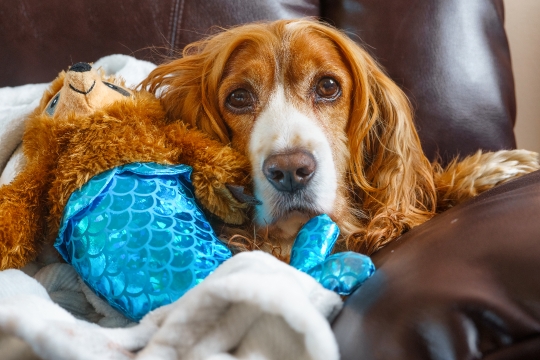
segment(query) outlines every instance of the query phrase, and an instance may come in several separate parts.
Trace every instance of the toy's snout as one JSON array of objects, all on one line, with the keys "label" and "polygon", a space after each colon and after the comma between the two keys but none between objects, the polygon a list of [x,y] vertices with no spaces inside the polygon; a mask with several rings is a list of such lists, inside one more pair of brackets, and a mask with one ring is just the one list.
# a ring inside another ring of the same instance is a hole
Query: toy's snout
[{"label": "toy's snout", "polygon": [[69,78],[69,88],[74,91],[78,93],[84,95],[88,95],[95,87],[96,83],[95,74],[91,73],[92,68],[90,64],[82,62],[72,65],[67,73],[66,78]]},{"label": "toy's snout", "polygon": [[102,72],[96,70],[89,64],[82,61],[71,66],[65,74],[62,88],[50,101],[45,110],[47,114],[55,118],[65,117],[70,113],[74,113],[78,115],[88,115],[112,103],[126,98],[131,96],[131,92],[120,85],[114,84],[112,80],[104,79]]},{"label": "toy's snout", "polygon": [[84,62],[80,62],[75,64],[70,67],[69,71],[80,72],[86,72],[91,70],[92,68],[90,64]]}]

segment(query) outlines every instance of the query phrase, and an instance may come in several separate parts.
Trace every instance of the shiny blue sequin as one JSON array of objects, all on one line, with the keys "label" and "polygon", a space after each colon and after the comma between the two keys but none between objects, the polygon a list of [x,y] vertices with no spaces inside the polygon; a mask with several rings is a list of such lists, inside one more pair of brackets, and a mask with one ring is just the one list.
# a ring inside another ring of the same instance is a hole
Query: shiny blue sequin
[{"label": "shiny blue sequin", "polygon": [[311,219],[302,227],[298,234],[292,247],[290,265],[304,272],[306,272],[313,267],[326,259],[331,252],[339,235],[339,228],[331,219],[328,215],[322,214]]},{"label": "shiny blue sequin", "polygon": [[209,275],[223,262],[232,256],[230,250],[218,239],[195,202],[190,181],[191,167],[184,165],[169,166],[152,163],[134,163],[112,169],[98,175],[72,194],[65,208],[58,237],[54,245],[66,261],[71,264],[89,287],[129,318],[138,320],[151,310],[174,301]]},{"label": "shiny blue sequin", "polygon": [[329,256],[339,235],[339,229],[326,213],[313,218],[304,225],[299,232],[291,250],[291,256],[290,265],[310,275],[324,287],[341,295],[349,295],[374,274],[375,267],[370,258],[364,255],[352,252],[339,253]]},{"label": "shiny blue sequin", "polygon": [[330,256],[321,263],[308,270],[307,273],[318,281],[324,287],[341,295],[349,295],[371,277],[375,271],[375,267],[371,260],[368,256],[362,254],[351,252],[342,252]]}]

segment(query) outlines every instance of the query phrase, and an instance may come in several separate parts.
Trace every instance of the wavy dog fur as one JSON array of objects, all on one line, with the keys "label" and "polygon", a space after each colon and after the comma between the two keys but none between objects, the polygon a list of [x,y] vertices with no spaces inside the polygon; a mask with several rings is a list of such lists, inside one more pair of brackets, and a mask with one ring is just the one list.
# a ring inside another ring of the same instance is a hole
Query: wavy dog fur
[{"label": "wavy dog fur", "polygon": [[[335,172],[336,189],[329,215],[339,224],[343,237],[342,245],[348,249],[370,254],[411,228],[429,220],[440,209],[445,209],[499,183],[539,168],[537,154],[524,151],[501,151],[497,156],[479,153],[460,162],[456,161],[446,169],[430,163],[423,153],[415,127],[409,101],[400,89],[364,50],[340,31],[323,23],[308,19],[249,24],[227,30],[185,47],[182,57],[158,66],[140,86],[158,95],[170,119],[179,119],[244,153],[251,159],[255,193],[264,204],[272,201],[260,188],[265,186],[260,167],[253,152],[258,148],[249,143],[257,133],[257,124],[268,115],[273,105],[283,118],[310,120],[327,139],[333,165],[322,170]],[[268,223],[254,221],[257,233],[279,234],[271,242],[275,245],[287,248],[295,237],[279,231],[279,224],[293,215],[280,213]],[[318,101],[313,84],[325,77],[333,78],[340,87],[339,97],[333,100]],[[249,112],[240,114],[233,112],[228,102],[232,93],[238,89],[248,89],[253,101]],[[316,213],[323,208],[306,204],[305,209],[294,208],[296,212]],[[487,171],[478,170],[478,164],[493,163]],[[305,148],[312,139],[291,146]],[[286,109],[299,113],[287,118]],[[317,149],[312,152],[316,155],[323,151]],[[284,95],[280,97],[279,89],[283,89]],[[273,124],[280,121],[272,118]]]}]

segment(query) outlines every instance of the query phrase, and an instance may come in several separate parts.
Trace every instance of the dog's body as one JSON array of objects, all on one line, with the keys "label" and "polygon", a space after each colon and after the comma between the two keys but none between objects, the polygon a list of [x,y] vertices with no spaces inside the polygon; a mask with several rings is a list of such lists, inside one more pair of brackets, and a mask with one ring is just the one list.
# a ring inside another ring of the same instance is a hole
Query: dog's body
[{"label": "dog's body", "polygon": [[263,203],[255,207],[253,219],[257,231],[269,234],[272,242],[287,250],[301,225],[314,215],[326,213],[339,224],[347,249],[371,253],[409,229],[429,219],[438,211],[453,205],[507,180],[538,169],[538,154],[521,150],[481,153],[452,164],[445,169],[430,163],[423,153],[413,122],[409,103],[402,91],[383,73],[373,59],[362,49],[339,31],[321,23],[309,20],[298,20],[244,25],[221,33],[187,47],[183,57],[158,67],[142,85],[159,94],[170,119],[180,119],[198,128],[247,155],[252,165],[253,193]]}]

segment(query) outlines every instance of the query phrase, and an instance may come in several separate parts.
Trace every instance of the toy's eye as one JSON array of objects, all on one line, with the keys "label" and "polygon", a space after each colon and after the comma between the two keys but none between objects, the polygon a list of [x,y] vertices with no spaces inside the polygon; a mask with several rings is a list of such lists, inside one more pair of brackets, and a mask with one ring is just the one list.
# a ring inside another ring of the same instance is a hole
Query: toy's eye
[{"label": "toy's eye", "polygon": [[316,86],[315,90],[317,95],[319,99],[317,100],[334,100],[338,98],[341,92],[339,84],[336,80],[330,77],[324,77],[319,80]]},{"label": "toy's eye", "polygon": [[48,115],[53,116],[60,97],[60,93],[58,93],[50,102],[45,110]]},{"label": "toy's eye", "polygon": [[105,82],[103,82],[105,85],[123,95],[124,96],[128,97],[132,95],[129,92],[124,89],[117,86],[111,83]]},{"label": "toy's eye", "polygon": [[228,95],[226,102],[227,106],[234,112],[239,113],[243,113],[248,111],[252,109],[254,104],[254,98],[251,92],[245,89],[241,88],[235,90]]}]

